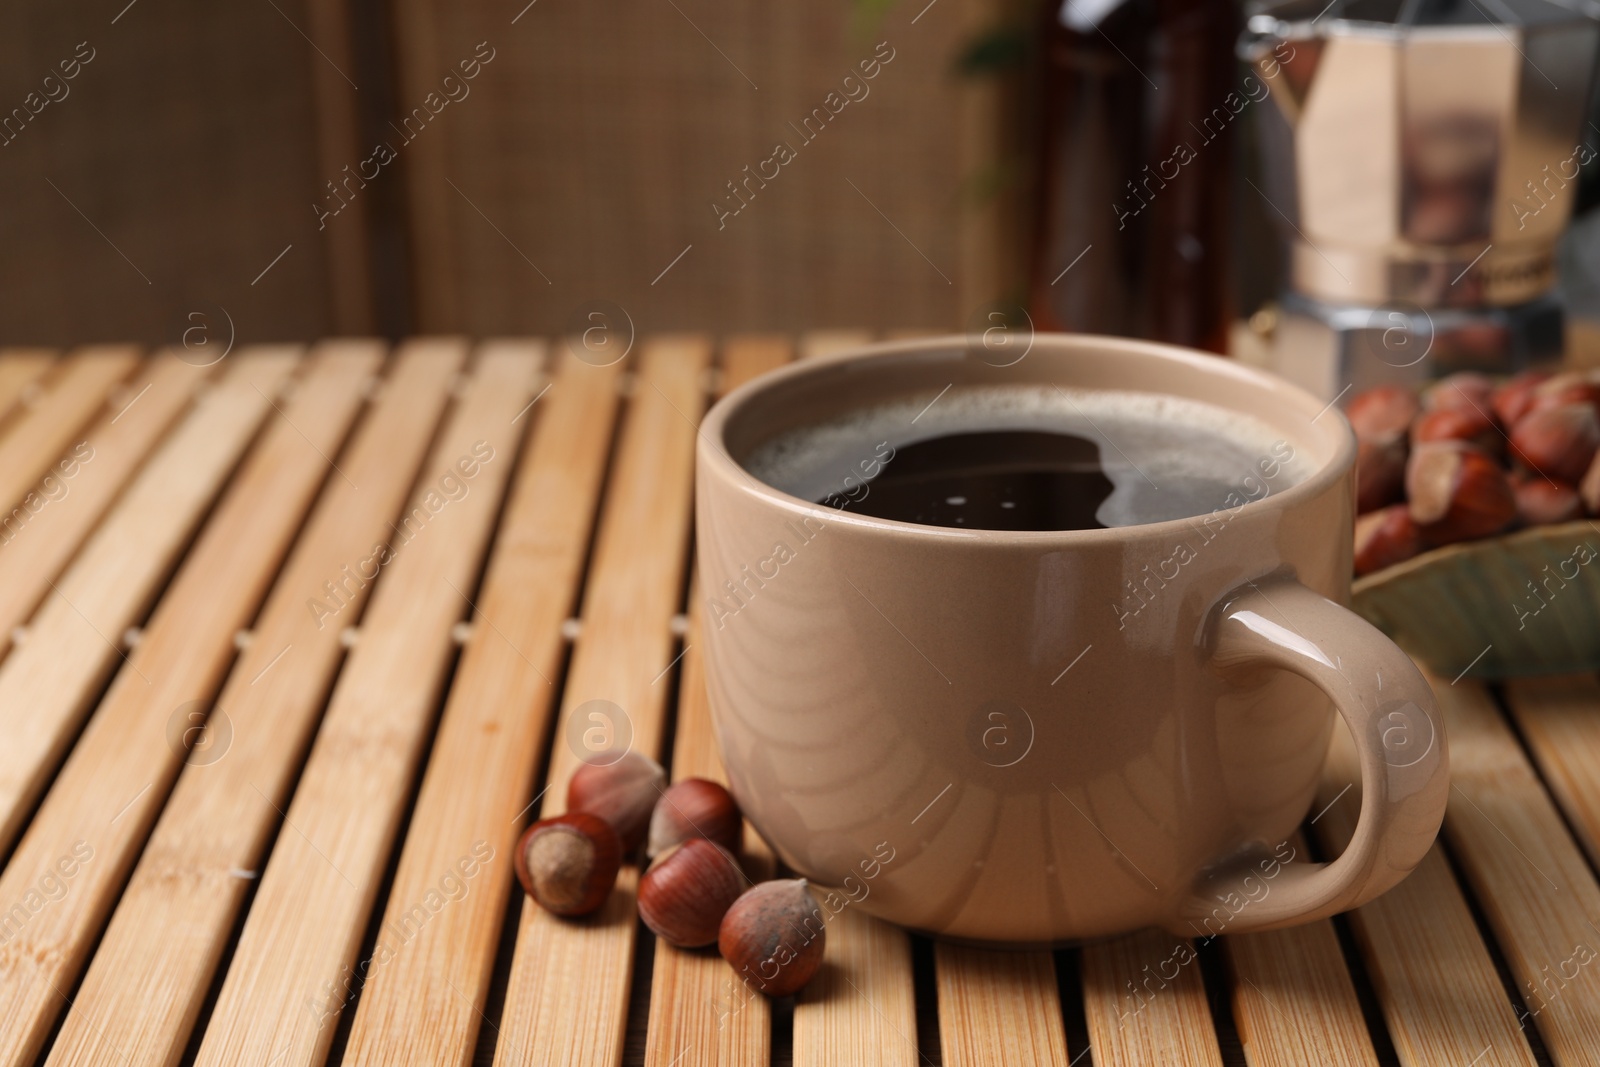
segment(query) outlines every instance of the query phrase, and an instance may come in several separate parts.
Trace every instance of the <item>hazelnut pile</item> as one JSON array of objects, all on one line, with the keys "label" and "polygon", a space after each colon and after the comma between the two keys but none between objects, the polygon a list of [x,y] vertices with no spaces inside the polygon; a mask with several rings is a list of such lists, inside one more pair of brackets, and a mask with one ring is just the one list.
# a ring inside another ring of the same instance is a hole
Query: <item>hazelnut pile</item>
[{"label": "hazelnut pile", "polygon": [[1363,576],[1441,545],[1487,537],[1515,527],[1559,523],[1600,512],[1600,374],[1579,372],[1529,371],[1501,382],[1473,372],[1456,373],[1434,384],[1419,395],[1406,386],[1383,385],[1356,395],[1346,412],[1358,439],[1354,573]]},{"label": "hazelnut pile", "polygon": [[663,941],[683,949],[716,944],[721,954],[750,986],[772,997],[790,996],[806,984],[820,967],[825,942],[822,916],[803,879],[779,879],[750,886],[736,856],[742,839],[742,817],[732,796],[719,783],[693,777],[667,786],[663,768],[650,758],[631,750],[619,759],[590,759],[569,779],[566,814],[536,822],[524,832],[514,853],[515,872],[525,892],[548,911],[561,916],[581,916],[599,909],[610,895],[622,863],[642,847],[650,863],[639,880],[637,902],[640,920]]}]

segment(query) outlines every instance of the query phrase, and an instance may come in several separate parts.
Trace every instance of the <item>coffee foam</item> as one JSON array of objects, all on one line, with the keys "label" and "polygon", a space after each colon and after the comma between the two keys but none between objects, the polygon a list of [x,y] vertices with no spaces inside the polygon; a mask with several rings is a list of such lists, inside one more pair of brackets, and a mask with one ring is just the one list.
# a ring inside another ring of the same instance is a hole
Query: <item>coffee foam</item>
[{"label": "coffee foam", "polygon": [[1282,490],[1309,475],[1305,460],[1266,423],[1247,415],[1189,398],[1134,391],[1073,389],[1051,386],[975,386],[923,392],[782,434],[756,447],[742,465],[764,483],[812,502],[845,491],[862,480],[863,461],[871,461],[884,441],[897,449],[934,437],[985,430],[1038,430],[1071,433],[1099,443],[1102,465],[1115,488],[1096,514],[1106,526],[1127,526],[1206,513],[1225,506],[1231,492],[1242,487],[1246,500]]}]

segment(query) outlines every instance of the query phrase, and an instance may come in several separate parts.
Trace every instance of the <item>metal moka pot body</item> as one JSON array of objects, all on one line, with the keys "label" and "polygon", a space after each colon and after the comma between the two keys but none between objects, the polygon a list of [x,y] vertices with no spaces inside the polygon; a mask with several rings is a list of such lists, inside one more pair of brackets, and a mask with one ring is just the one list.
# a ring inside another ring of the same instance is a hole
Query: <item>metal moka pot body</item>
[{"label": "metal moka pot body", "polygon": [[1585,119],[1600,36],[1594,8],[1537,0],[1353,0],[1324,7],[1322,0],[1287,0],[1255,10],[1238,50],[1270,86],[1273,106],[1259,109],[1264,165],[1261,192],[1279,218],[1288,247],[1284,312],[1273,340],[1274,369],[1326,398],[1387,381],[1412,381],[1465,369],[1506,372],[1560,357],[1563,313],[1554,292],[1557,243],[1570,218],[1580,167],[1600,153],[1600,133],[1585,139]]}]

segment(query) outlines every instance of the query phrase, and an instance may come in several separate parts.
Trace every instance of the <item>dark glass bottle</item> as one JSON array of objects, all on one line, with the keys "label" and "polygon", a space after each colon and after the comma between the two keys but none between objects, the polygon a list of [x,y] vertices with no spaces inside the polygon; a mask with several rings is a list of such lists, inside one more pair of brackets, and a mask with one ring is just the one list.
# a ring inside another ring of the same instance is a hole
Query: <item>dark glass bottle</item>
[{"label": "dark glass bottle", "polygon": [[1234,128],[1258,102],[1240,77],[1233,54],[1240,13],[1231,0],[1050,0],[1045,16],[1040,198],[1030,278],[1030,311],[1038,328],[1135,336],[1225,352],[1230,322],[1228,244]]}]

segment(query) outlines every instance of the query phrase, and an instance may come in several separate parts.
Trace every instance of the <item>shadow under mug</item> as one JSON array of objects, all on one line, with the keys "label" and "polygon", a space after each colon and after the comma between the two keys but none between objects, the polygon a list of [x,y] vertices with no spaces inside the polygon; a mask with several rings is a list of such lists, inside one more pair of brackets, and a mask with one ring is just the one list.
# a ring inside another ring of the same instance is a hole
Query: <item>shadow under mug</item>
[{"label": "shadow under mug", "polygon": [[[1398,647],[1349,610],[1355,440],[1342,414],[1287,383],[1236,363],[1164,345],[1112,338],[1039,335],[1023,360],[998,368],[961,337],[888,344],[787,367],[734,390],[708,413],[698,445],[698,562],[707,676],[715,727],[734,797],[783,862],[819,885],[825,919],[849,906],[936,935],[993,943],[1064,942],[1159,926],[1183,935],[1264,929],[1308,921],[1359,905],[1400,881],[1424,856],[1442,821],[1448,792],[1446,745],[1429,685]],[[758,446],[784,432],[952,385],[1023,385],[1145,391],[1189,398],[1254,417],[1278,439],[1213,511],[1191,518],[1118,528],[1051,532],[966,530],[885,520],[796,498],[760,482],[741,465]],[[1359,819],[1347,848],[1330,863],[1312,863],[1288,843],[1311,806],[1336,720],[1342,717],[1360,758]],[[1287,453],[1308,473],[1293,485],[1278,474]]]}]

